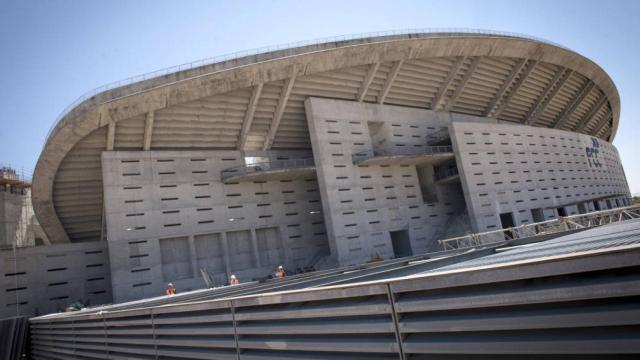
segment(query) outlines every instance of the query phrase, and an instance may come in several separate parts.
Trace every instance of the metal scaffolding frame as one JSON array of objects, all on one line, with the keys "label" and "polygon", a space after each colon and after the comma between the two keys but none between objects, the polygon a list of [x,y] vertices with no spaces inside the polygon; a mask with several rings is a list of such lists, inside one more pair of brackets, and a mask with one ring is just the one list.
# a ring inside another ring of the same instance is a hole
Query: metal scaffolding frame
[{"label": "metal scaffolding frame", "polygon": [[594,227],[623,221],[633,219],[640,218],[640,205],[633,205],[626,207],[599,211],[556,218],[551,220],[533,223],[497,230],[479,233],[474,233],[458,237],[438,240],[439,244],[446,250],[461,249],[479,247],[514,239],[526,238]]}]

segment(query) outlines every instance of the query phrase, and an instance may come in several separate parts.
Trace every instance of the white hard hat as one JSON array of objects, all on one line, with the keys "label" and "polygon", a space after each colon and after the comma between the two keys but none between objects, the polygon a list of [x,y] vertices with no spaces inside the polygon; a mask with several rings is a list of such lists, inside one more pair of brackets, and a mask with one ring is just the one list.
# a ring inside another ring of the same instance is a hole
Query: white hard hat
[{"label": "white hard hat", "polygon": [[283,269],[283,266],[281,265],[277,268],[279,269]]},{"label": "white hard hat", "polygon": [[171,287],[175,286],[171,283],[168,283],[169,288],[170,287]]},{"label": "white hard hat", "polygon": [[230,278],[234,279],[237,277],[235,275],[231,275]]}]

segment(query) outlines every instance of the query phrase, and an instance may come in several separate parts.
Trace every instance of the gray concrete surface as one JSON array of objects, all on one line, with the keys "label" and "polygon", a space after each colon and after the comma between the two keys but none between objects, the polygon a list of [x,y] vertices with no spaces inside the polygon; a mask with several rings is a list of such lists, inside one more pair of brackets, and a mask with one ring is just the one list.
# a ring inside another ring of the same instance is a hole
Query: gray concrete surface
[{"label": "gray concrete surface", "polygon": [[[224,183],[220,177],[223,170],[244,164],[242,153],[235,151],[116,151],[104,152],[102,158],[105,200],[106,230],[110,253],[114,296],[114,301],[124,301],[163,294],[167,282],[173,282],[180,291],[205,287],[199,269],[207,269],[217,285],[225,284],[232,273],[244,282],[273,274],[277,265],[282,265],[291,271],[313,265],[314,260],[329,253],[319,191],[315,173],[307,172],[302,176],[295,170],[285,177],[280,172],[271,179]],[[305,151],[273,151],[268,154],[273,158],[303,158],[311,155]]]},{"label": "gray concrete surface", "polygon": [[[206,147],[235,148],[239,150],[270,148],[310,148],[302,106],[305,97],[318,96],[375,102],[432,109],[436,106],[468,114],[484,113],[500,102],[500,118],[526,123],[535,115],[536,126],[553,127],[562,119],[565,128],[586,132],[605,139],[614,137],[619,117],[619,99],[615,86],[606,73],[591,61],[569,50],[527,39],[459,34],[455,36],[384,37],[328,44],[299,51],[285,50],[266,56],[258,56],[205,67],[146,81],[98,95],[67,114],[54,130],[36,166],[34,177],[34,207],[41,223],[52,242],[85,241],[98,237],[101,220],[101,187],[97,178],[84,178],[83,174],[100,175],[94,165],[99,159],[99,152],[86,153],[88,148],[141,149],[181,148],[186,150]],[[546,83],[535,96],[517,89],[528,81]],[[571,70],[570,78],[558,93],[555,88],[564,84],[549,79],[548,73],[564,74]],[[92,224],[77,217],[78,206],[91,207]],[[487,74],[494,74],[494,89],[483,91]],[[531,109],[549,103],[546,113],[529,115]],[[529,59],[528,72],[520,72],[519,59]],[[258,101],[250,101],[255,88],[261,88]],[[546,99],[556,93],[563,94],[566,100]],[[84,192],[71,192],[70,184],[85,188]],[[175,132],[171,129],[179,123],[186,131]],[[587,98],[580,97],[580,90],[588,87]],[[281,107],[276,100],[281,96],[286,98]],[[574,107],[571,102],[575,98],[583,99]],[[367,76],[369,68],[376,70],[371,77]],[[552,109],[574,109],[567,113]],[[395,77],[386,79],[393,69]],[[493,94],[500,94],[500,99],[492,99]],[[592,110],[589,104],[601,104]]]},{"label": "gray concrete surface", "polygon": [[90,243],[67,244],[0,250],[0,318],[21,315],[31,316],[61,311],[66,307],[79,300],[86,305],[98,305],[112,302],[109,259],[106,242],[88,242]]}]

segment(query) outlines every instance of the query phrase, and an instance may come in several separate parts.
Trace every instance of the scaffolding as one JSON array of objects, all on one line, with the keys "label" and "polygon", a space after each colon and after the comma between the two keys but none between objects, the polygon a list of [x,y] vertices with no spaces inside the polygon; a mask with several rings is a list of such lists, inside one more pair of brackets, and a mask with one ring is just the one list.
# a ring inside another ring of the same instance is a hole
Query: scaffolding
[{"label": "scaffolding", "polygon": [[480,247],[505,241],[538,236],[542,236],[564,232],[573,231],[595,227],[632,219],[640,218],[640,204],[624,207],[556,218],[551,220],[533,223],[486,232],[470,234],[458,237],[438,240],[439,244],[443,246],[444,250],[464,249]]}]

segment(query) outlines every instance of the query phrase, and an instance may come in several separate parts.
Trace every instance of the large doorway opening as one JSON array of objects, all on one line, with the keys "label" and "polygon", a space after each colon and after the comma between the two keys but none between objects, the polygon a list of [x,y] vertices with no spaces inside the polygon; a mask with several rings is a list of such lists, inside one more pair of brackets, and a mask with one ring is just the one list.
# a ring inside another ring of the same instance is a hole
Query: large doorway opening
[{"label": "large doorway opening", "polygon": [[558,207],[557,209],[558,217],[565,217],[567,216],[567,212],[565,208],[566,207]]},{"label": "large doorway opening", "polygon": [[587,211],[586,207],[584,203],[579,203],[577,206],[579,214],[583,214],[587,213]]},{"label": "large doorway opening", "polygon": [[500,214],[500,218],[501,224],[503,229],[511,228],[515,226],[515,222],[512,211],[508,213],[502,213]]},{"label": "large doorway opening", "polygon": [[391,231],[390,234],[394,255],[397,258],[405,257],[413,255],[408,230],[400,230],[398,231]]},{"label": "large doorway opening", "polygon": [[533,216],[533,221],[534,223],[541,222],[545,221],[545,218],[543,209],[539,208],[536,208],[531,210],[532,218]]},{"label": "large doorway opening", "polygon": [[[500,214],[500,218],[501,224],[503,229],[506,229],[515,227],[515,220],[512,212],[508,212],[510,213],[502,213]],[[504,238],[505,240],[509,240],[513,238],[515,236],[513,231],[504,231]]]},{"label": "large doorway opening", "polygon": [[600,201],[595,200],[597,201],[593,201],[593,203],[595,211],[600,211],[601,209],[599,202]]}]

